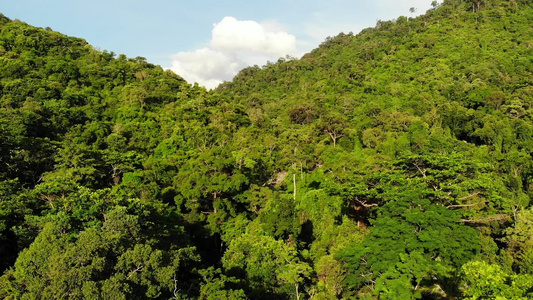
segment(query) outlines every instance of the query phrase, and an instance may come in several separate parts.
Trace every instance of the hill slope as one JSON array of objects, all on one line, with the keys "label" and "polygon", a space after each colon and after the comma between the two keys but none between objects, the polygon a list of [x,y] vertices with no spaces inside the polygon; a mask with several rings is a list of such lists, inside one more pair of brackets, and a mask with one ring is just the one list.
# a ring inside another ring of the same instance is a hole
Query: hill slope
[{"label": "hill slope", "polygon": [[357,35],[343,34],[329,39],[303,58],[248,68],[212,93],[186,83],[179,76],[144,61],[95,50],[82,40],[0,17],[0,216],[1,296],[6,297],[72,298],[333,299],[399,299],[420,298],[431,299],[501,297],[524,299],[533,296],[533,211],[530,204],[533,193],[533,139],[532,106],[533,8],[528,1],[448,1],[416,19],[403,17],[379,23]]}]

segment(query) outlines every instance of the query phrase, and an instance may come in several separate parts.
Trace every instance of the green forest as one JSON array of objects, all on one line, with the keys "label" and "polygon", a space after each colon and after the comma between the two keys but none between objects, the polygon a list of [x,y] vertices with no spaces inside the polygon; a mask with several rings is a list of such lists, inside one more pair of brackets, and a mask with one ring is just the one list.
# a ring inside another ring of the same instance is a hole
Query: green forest
[{"label": "green forest", "polygon": [[423,15],[382,21],[358,34],[344,33],[331,37],[300,59],[285,57],[264,66],[250,66],[212,91],[186,82],[183,78],[140,57],[132,58],[94,48],[84,40],[0,16],[0,299],[423,299],[533,299],[533,3],[528,0],[446,0]]}]

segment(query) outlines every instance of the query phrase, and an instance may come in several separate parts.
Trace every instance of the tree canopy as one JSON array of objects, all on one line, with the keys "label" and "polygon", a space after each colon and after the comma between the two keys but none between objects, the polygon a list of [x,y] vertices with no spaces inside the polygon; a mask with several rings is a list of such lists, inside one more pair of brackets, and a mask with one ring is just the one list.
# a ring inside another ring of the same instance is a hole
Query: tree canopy
[{"label": "tree canopy", "polygon": [[533,60],[533,8],[529,0],[462,1],[447,0],[420,16],[377,22],[375,27],[326,39],[319,47],[299,59],[283,58],[263,66],[250,66],[211,92],[186,82],[178,75],[146,61],[95,49],[84,40],[0,16],[0,297],[8,299],[470,299],[527,299],[533,297]]}]

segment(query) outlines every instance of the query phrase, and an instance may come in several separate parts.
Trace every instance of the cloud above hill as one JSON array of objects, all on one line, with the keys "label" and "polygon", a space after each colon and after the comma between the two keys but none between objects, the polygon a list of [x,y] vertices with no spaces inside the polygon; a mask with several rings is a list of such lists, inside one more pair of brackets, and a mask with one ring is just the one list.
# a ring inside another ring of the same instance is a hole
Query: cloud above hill
[{"label": "cloud above hill", "polygon": [[278,23],[259,23],[249,20],[238,20],[232,17],[224,17],[221,22],[213,24],[212,36],[208,47],[191,51],[183,51],[172,56],[172,64],[170,69],[183,77],[191,83],[196,82],[208,88],[213,88],[224,81],[231,80],[242,68],[252,65],[263,65],[268,61],[276,61],[280,57],[288,55],[295,56],[299,55],[296,37],[286,32]]}]

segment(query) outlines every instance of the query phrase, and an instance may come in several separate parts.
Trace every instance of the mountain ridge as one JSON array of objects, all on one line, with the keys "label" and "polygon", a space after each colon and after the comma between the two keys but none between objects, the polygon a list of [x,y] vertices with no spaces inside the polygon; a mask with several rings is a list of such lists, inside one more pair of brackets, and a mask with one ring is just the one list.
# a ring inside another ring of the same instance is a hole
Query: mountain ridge
[{"label": "mountain ridge", "polygon": [[96,50],[83,40],[0,17],[0,258],[0,296],[6,298],[61,298],[338,299],[468,299],[495,298],[526,299],[533,296],[533,208],[533,132],[532,65],[533,9],[529,1],[447,1],[419,17],[382,21],[358,34],[338,34],[298,60],[290,59],[244,69],[235,78],[212,91],[187,83],[178,75],[137,58]]}]

